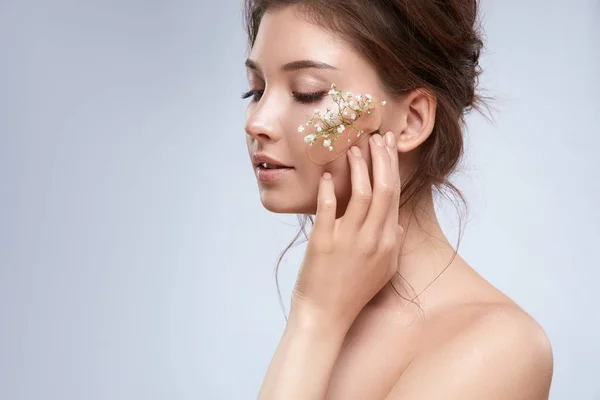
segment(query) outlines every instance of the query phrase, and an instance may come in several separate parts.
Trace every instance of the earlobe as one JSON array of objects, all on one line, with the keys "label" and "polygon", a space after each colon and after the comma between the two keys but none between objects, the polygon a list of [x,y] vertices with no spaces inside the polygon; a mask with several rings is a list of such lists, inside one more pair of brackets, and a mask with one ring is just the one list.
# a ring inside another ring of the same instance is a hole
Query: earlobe
[{"label": "earlobe", "polygon": [[412,151],[424,142],[431,134],[435,125],[436,107],[437,104],[435,96],[424,90],[416,90],[408,95],[405,101],[405,114],[404,127],[397,137],[397,148],[399,152],[406,153]]}]

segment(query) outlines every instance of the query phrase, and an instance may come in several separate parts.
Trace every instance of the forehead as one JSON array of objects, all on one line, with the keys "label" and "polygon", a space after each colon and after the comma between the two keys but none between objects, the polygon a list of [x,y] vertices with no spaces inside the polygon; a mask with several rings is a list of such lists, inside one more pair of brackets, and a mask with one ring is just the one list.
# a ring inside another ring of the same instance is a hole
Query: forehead
[{"label": "forehead", "polygon": [[312,59],[332,65],[341,70],[345,69],[349,65],[354,65],[358,62],[360,57],[337,35],[303,19],[292,5],[284,8],[267,12],[262,18],[254,45],[248,57],[258,63],[264,71],[276,68],[290,61],[306,59]]}]

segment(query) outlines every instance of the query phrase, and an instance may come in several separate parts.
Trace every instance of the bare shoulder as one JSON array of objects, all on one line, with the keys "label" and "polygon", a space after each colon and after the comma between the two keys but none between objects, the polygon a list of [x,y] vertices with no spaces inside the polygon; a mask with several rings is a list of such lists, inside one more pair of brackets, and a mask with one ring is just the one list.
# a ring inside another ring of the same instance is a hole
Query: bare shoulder
[{"label": "bare shoulder", "polygon": [[482,305],[476,313],[470,313],[471,317],[458,324],[441,340],[414,359],[404,371],[387,398],[408,400],[415,399],[425,400],[442,398],[447,399],[548,399],[553,370],[553,357],[551,344],[545,332],[536,320],[518,306],[506,303]]}]

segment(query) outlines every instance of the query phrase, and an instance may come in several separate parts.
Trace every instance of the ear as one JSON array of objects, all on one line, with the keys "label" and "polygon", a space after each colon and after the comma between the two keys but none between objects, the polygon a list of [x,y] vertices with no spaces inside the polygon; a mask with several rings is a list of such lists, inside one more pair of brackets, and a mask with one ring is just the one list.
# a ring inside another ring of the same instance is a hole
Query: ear
[{"label": "ear", "polygon": [[437,103],[436,97],[431,93],[423,89],[417,89],[408,94],[402,102],[402,107],[404,110],[402,114],[402,120],[396,125],[401,127],[397,134],[397,148],[398,152],[407,153],[421,145],[431,134],[435,123]]}]

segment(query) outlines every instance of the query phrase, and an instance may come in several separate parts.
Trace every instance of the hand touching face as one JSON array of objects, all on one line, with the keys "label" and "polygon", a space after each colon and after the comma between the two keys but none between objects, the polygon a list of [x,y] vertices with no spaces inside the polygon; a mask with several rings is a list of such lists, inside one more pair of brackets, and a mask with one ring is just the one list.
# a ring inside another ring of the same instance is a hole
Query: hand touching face
[{"label": "hand touching face", "polygon": [[[318,184],[323,171],[331,172],[335,183],[339,209],[343,209],[351,197],[350,168],[347,158],[341,156],[354,144],[369,158],[368,143],[362,139],[379,130],[385,129],[385,110],[380,101],[388,96],[382,90],[375,68],[337,36],[300,18],[291,7],[266,13],[261,22],[256,40],[246,62],[250,90],[243,97],[252,97],[247,107],[245,128],[248,149],[256,175],[262,204],[270,211],[281,213],[316,214]],[[341,132],[335,130],[336,139],[321,137],[311,147],[305,140],[306,136],[316,132],[316,125],[307,128],[306,123],[317,108],[323,117],[329,109],[332,113],[343,111],[329,93],[333,82],[345,93],[371,95],[375,111],[352,120],[352,108],[348,108],[347,120]],[[332,150],[322,144],[331,139]],[[301,133],[298,128],[301,124],[305,128]],[[354,127],[347,121],[353,121]],[[357,135],[362,130],[365,134]]]}]

